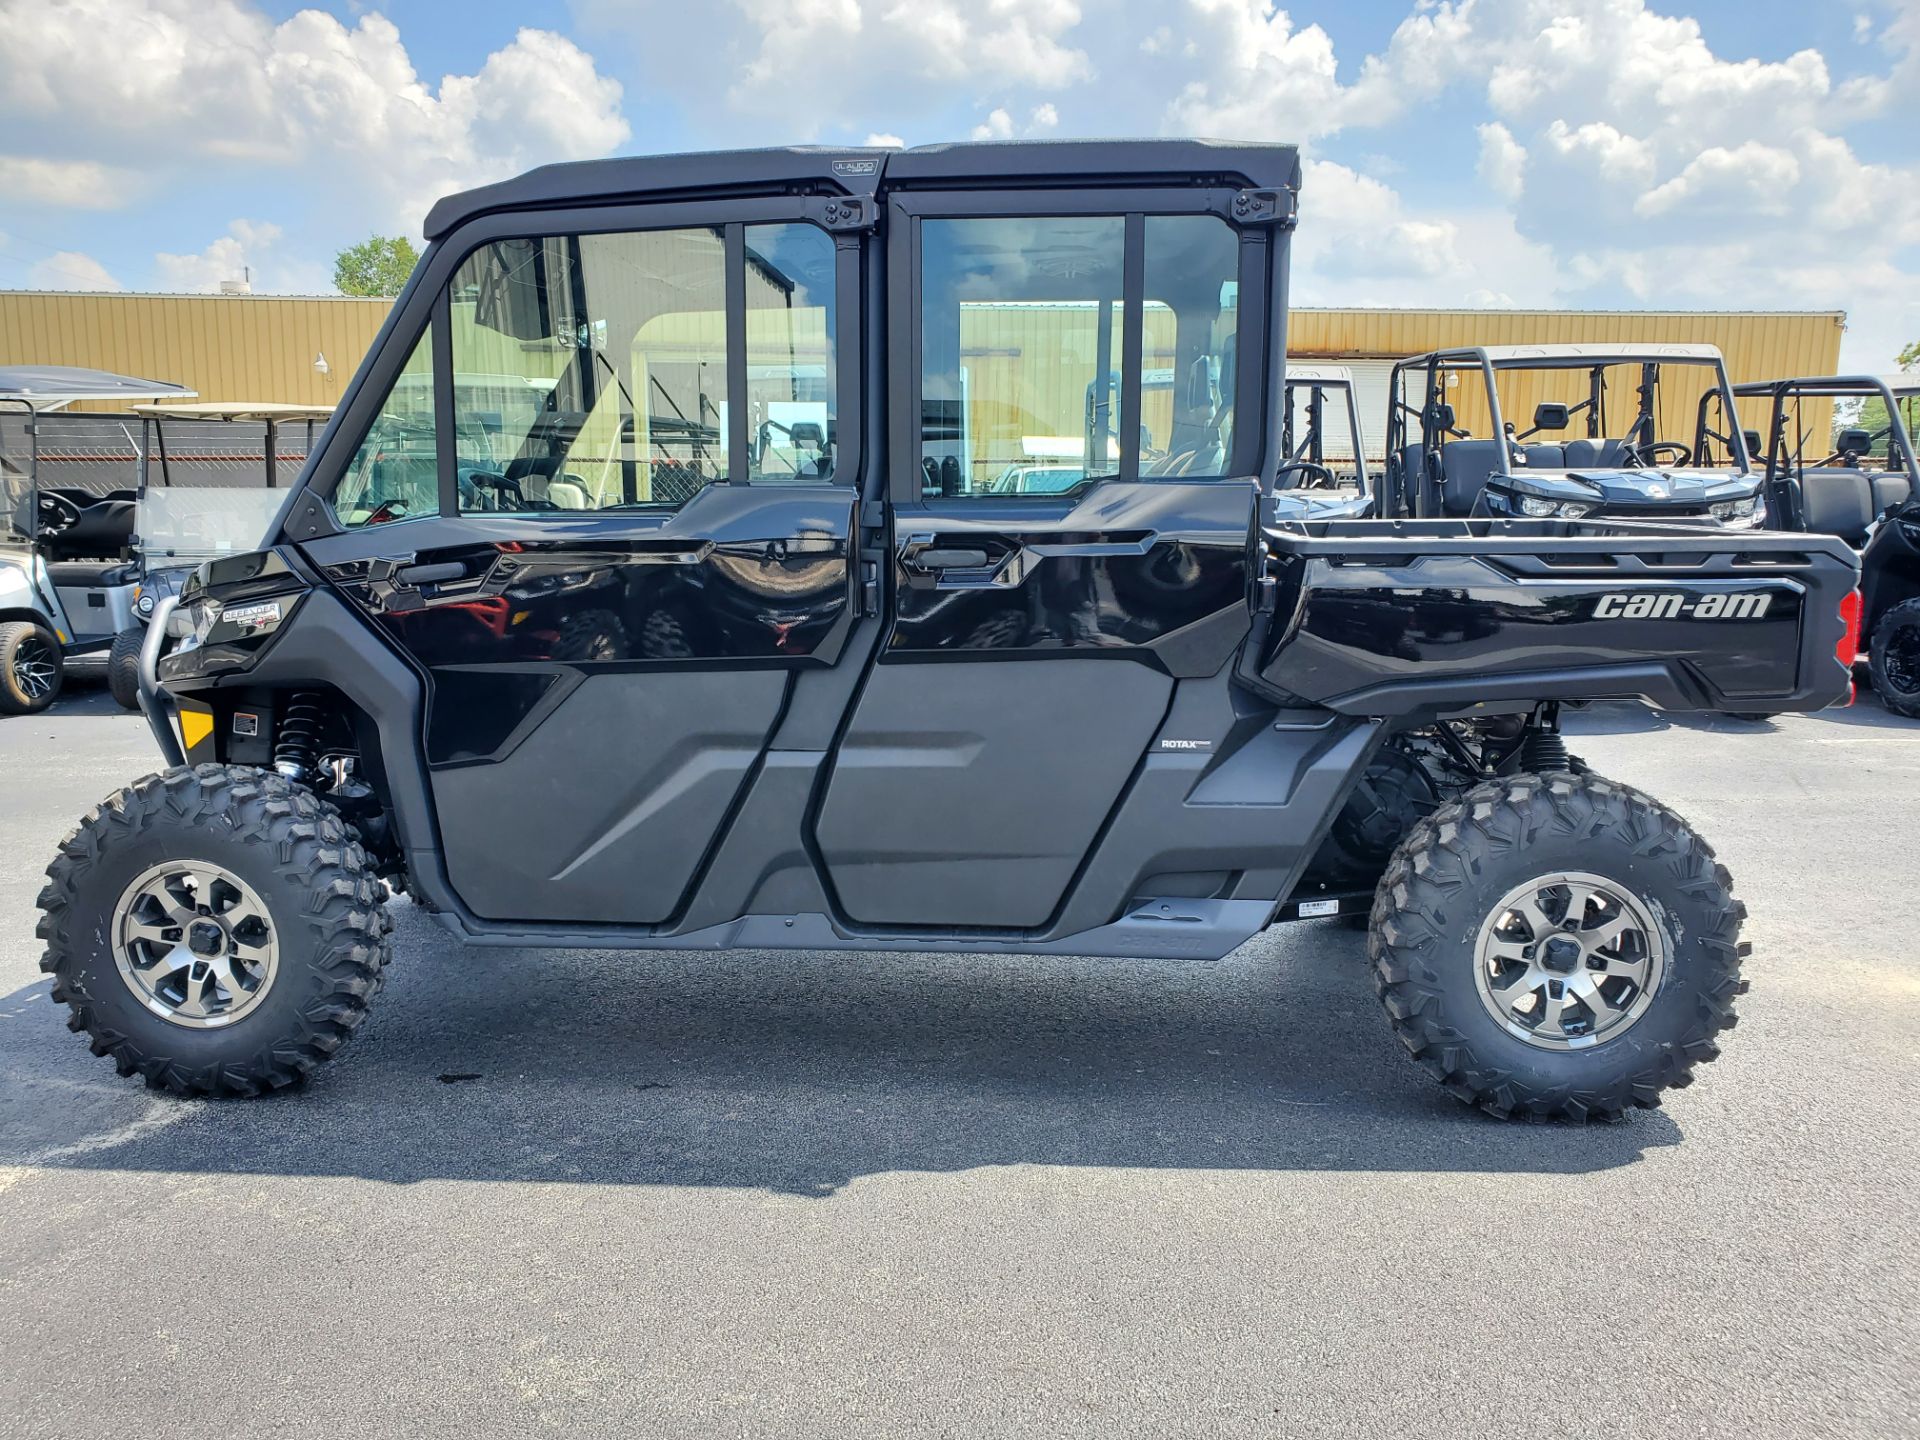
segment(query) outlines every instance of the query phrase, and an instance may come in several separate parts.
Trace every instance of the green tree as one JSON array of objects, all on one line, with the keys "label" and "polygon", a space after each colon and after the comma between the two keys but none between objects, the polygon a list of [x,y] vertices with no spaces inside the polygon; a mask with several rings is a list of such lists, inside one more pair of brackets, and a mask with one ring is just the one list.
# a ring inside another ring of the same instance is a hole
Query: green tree
[{"label": "green tree", "polygon": [[1898,353],[1897,362],[1902,370],[1911,370],[1920,364],[1920,340],[1908,345]]},{"label": "green tree", "polygon": [[418,252],[407,237],[374,235],[364,242],[341,250],[335,258],[334,281],[337,289],[348,296],[367,296],[390,297],[398,294],[418,259]]}]

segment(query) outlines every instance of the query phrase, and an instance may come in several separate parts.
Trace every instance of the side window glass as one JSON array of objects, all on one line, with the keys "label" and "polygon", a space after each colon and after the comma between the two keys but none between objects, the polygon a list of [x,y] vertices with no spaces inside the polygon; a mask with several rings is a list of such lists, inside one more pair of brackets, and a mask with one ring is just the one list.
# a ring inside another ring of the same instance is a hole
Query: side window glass
[{"label": "side window glass", "polygon": [[745,231],[745,276],[747,393],[749,408],[749,478],[753,483],[816,482],[833,478],[836,447],[836,380],[835,247],[830,234],[808,223],[749,225]]},{"label": "side window glass", "polygon": [[1141,416],[1141,472],[1143,476],[1209,477],[1225,474],[1232,451],[1236,373],[1238,238],[1229,225],[1211,216],[1147,216],[1143,224],[1145,238]]},{"label": "side window glass", "polygon": [[416,518],[438,512],[437,452],[432,381],[432,325],[427,326],[332,495],[332,505],[341,524],[351,527]]},{"label": "side window glass", "polygon": [[461,266],[450,287],[458,506],[462,512],[599,510],[620,507],[676,507],[707,485],[727,478],[725,248],[719,229],[692,229],[510,240],[483,246]]},{"label": "side window glass", "polygon": [[922,309],[921,469],[923,494],[948,496],[1055,496],[1072,493],[1119,469],[1124,219],[1115,216],[924,220],[921,227]]}]

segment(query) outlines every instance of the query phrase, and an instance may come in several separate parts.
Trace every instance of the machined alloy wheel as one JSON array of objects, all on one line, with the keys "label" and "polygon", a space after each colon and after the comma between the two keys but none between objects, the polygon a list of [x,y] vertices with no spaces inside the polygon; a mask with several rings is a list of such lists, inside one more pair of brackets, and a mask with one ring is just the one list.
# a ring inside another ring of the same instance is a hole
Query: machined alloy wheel
[{"label": "machined alloy wheel", "polygon": [[265,998],[278,971],[279,948],[269,910],[250,886],[226,869],[204,862],[170,860],[144,870],[125,889],[113,913],[113,956],[120,976],[144,1007],[175,1025],[199,1029],[222,1027],[242,1018]]},{"label": "machined alloy wheel", "polygon": [[11,660],[11,670],[18,688],[30,701],[36,704],[50,697],[57,687],[59,676],[57,658],[50,647],[36,635],[28,635],[16,645]]},{"label": "machined alloy wheel", "polygon": [[1554,873],[1517,885],[1496,905],[1478,930],[1475,975],[1478,995],[1490,1014],[1510,1033],[1531,1045],[1552,1051],[1594,1046],[1624,1033],[1641,1018],[1657,993],[1667,960],[1664,936],[1644,902],[1616,883],[1590,873]]}]

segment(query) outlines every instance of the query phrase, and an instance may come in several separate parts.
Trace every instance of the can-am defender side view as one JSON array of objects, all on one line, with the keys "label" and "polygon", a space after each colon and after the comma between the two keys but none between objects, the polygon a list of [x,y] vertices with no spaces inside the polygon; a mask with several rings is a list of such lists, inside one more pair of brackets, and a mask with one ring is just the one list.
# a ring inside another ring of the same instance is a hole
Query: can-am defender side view
[{"label": "can-am defender side view", "polygon": [[[1799,377],[1737,386],[1736,397],[1769,402],[1764,452],[1769,510],[1779,528],[1836,536],[1861,552],[1861,637],[1873,688],[1887,708],[1901,715],[1920,716],[1920,470],[1913,437],[1920,432],[1920,375]],[[1831,406],[1835,424],[1824,424]]]},{"label": "can-am defender side view", "polygon": [[0,715],[36,713],[55,703],[71,658],[107,655],[118,632],[132,622],[139,587],[133,547],[137,453],[132,416],[117,412],[70,412],[79,402],[120,406],[158,398],[191,399],[194,392],[177,385],[73,366],[0,366]]},{"label": "can-am defender side view", "polygon": [[[1730,386],[1720,352],[1710,345],[1583,344],[1468,347],[1415,356],[1396,365],[1391,378],[1386,470],[1378,514],[1390,516],[1640,519],[1749,528],[1765,523],[1761,484],[1736,427],[1710,428],[1703,396],[1718,399],[1718,415],[1733,415]],[[1530,417],[1524,430],[1514,416]]]},{"label": "can-am defender side view", "polygon": [[[1398,842],[1371,897],[1370,955],[1389,1020],[1405,1047],[1455,1095],[1498,1114],[1586,1117],[1652,1104],[1714,1054],[1740,988],[1742,906],[1707,842],[1654,799],[1560,764],[1559,707],[1635,695],[1672,709],[1723,708],[1736,695],[1785,711],[1844,702],[1853,555],[1831,538],[1548,522],[1262,520],[1281,465],[1287,262],[1300,170],[1292,147],[1146,141],[753,152],[566,164],[440,202],[428,219],[429,248],[319,444],[266,550],[204,565],[149,634],[141,696],[168,767],[109,798],[59,848],[41,904],[54,997],[120,1070],[177,1092],[253,1093],[294,1082],[334,1055],[362,1023],[390,956],[389,886],[466,942],[515,946],[1010,951],[1218,960],[1269,925],[1361,903],[1300,890],[1336,814],[1384,749],[1445,770],[1445,801]],[[996,487],[1038,436],[1080,437],[1084,475],[1064,493]],[[1148,385],[1167,357],[1190,384]]]}]

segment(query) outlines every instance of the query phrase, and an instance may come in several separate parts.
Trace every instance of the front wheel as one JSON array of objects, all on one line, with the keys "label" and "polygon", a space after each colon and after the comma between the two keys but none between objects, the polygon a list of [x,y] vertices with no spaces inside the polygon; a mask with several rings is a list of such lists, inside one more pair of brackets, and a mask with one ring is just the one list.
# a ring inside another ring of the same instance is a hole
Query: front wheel
[{"label": "front wheel", "polygon": [[146,635],[145,627],[137,624],[116,633],[109,653],[108,678],[112,698],[123,708],[131,711],[139,709],[139,659]]},{"label": "front wheel", "polygon": [[90,813],[60,847],[39,899],[45,970],[54,976],[52,999],[69,1007],[69,1029],[89,1034],[94,1054],[111,1057],[122,1075],[141,1074],[151,1086],[183,1094],[256,1094],[296,1082],[332,1057],[362,1023],[390,953],[389,924],[369,859],[334,809],[279,775],[240,767],[205,765],[149,777],[123,790]]},{"label": "front wheel", "polygon": [[1886,612],[1875,629],[1869,653],[1870,675],[1875,692],[1890,711],[1907,717],[1920,717],[1920,596],[1906,601]]},{"label": "front wheel", "polygon": [[1502,1117],[1615,1118],[1631,1106],[1655,1107],[1664,1089],[1690,1084],[1694,1067],[1719,1055],[1715,1036],[1735,1023],[1733,1001],[1743,990],[1739,931],[1746,912],[1711,849],[1681,818],[1638,791],[1598,777],[1556,772],[1486,782],[1417,825],[1395,854],[1376,894],[1369,945],[1379,992],[1396,1033],[1411,1055],[1457,1098]]},{"label": "front wheel", "polygon": [[0,624],[0,714],[31,714],[46,710],[60,693],[64,671],[63,660],[58,640],[51,631],[33,622],[17,621]]}]

